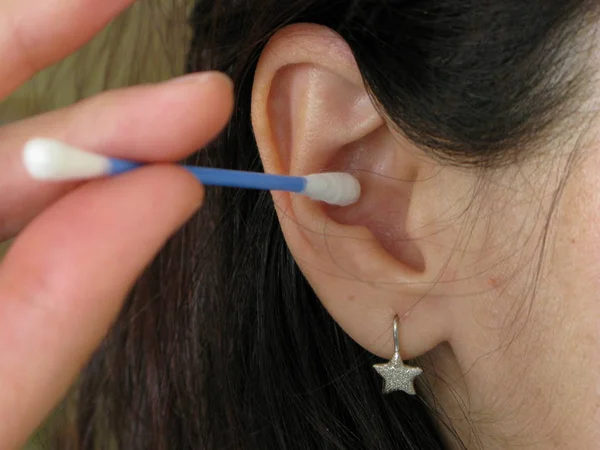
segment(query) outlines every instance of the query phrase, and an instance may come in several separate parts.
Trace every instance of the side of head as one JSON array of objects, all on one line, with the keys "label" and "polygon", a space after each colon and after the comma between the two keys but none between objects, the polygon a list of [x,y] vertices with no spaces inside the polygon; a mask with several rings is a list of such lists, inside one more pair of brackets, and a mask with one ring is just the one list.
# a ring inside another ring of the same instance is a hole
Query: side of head
[{"label": "side of head", "polygon": [[[265,171],[295,175],[334,169],[357,174],[365,192],[358,204],[345,208],[329,208],[281,193],[273,193],[280,224],[293,257],[326,309],[347,334],[368,351],[389,359],[393,348],[390,326],[395,316],[400,317],[400,342],[404,358],[431,356],[427,362],[434,393],[455,417],[467,409],[478,431],[516,445],[537,439],[543,447],[550,442],[572,442],[598,414],[597,399],[585,402],[587,386],[598,384],[600,369],[593,343],[600,339],[597,325],[600,309],[593,301],[600,264],[596,242],[598,183],[592,167],[598,169],[597,144],[597,37],[584,2],[544,2],[547,10],[531,3],[517,7],[515,2],[428,2],[403,8],[402,3],[374,13],[371,3],[356,7],[352,32],[306,23],[287,26],[271,37],[256,67],[251,98],[253,129]],[[550,401],[542,401],[530,389],[550,392],[572,379],[563,367],[583,364],[593,369]],[[555,425],[575,416],[580,427],[557,431]],[[458,426],[464,442],[472,439],[470,427]],[[572,356],[584,342],[590,342],[586,356]],[[443,373],[451,387],[435,381]],[[597,200],[580,200],[584,191]],[[503,16],[498,9],[517,8]],[[498,421],[485,426],[482,417]],[[590,444],[600,436],[583,437]],[[520,428],[528,420],[527,432]]]},{"label": "side of head", "polygon": [[[131,407],[163,434],[175,433],[180,443],[205,436],[208,448],[391,448],[441,448],[443,442],[453,446],[497,448],[538,442],[541,448],[595,437],[585,431],[586,419],[600,413],[587,388],[598,383],[597,343],[600,308],[593,299],[600,267],[597,248],[600,156],[595,153],[597,70],[597,6],[587,0],[380,1],[258,0],[198,2],[192,20],[195,36],[190,53],[190,70],[219,69],[231,74],[237,86],[237,108],[228,130],[196,160],[205,165],[299,176],[329,170],[349,172],[359,178],[364,194],[356,205],[337,209],[284,193],[209,191],[206,209],[171,244],[139,284],[100,361],[115,365],[150,389],[159,385],[151,402],[132,394]],[[399,315],[401,352],[405,359],[415,359],[425,370],[417,399],[398,394],[382,397],[372,355],[389,358],[393,351],[391,323]],[[125,375],[116,372],[102,383],[91,373],[88,385],[106,393],[124,392]],[[142,433],[122,420],[112,424],[124,447]],[[576,384],[563,365],[588,365]],[[144,355],[144,369],[128,359],[136,351]],[[160,416],[169,404],[178,412]],[[160,363],[169,354],[171,367]],[[569,427],[555,427],[568,419]]]}]

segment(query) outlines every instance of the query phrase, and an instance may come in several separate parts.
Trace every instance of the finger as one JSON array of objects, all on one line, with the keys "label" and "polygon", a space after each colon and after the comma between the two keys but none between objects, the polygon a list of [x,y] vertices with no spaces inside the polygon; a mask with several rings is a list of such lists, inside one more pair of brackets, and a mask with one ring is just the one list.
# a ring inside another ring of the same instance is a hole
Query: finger
[{"label": "finger", "polygon": [[38,71],[62,59],[86,43],[122,11],[132,4],[135,0],[3,0],[0,4],[0,78],[0,98],[6,96]]},{"label": "finger", "polygon": [[50,113],[15,124],[0,129],[0,241],[13,236],[20,230],[40,211],[76,185],[72,183],[53,184],[36,182],[27,174],[21,160],[23,147],[26,141],[34,136],[54,138],[85,149],[118,157],[142,161],[177,161],[202,147],[220,131],[230,117],[233,101],[232,85],[229,79],[219,73],[208,73],[154,86],[142,86],[106,93],[63,110]]},{"label": "finger", "polygon": [[143,269],[171,233],[179,227],[197,209],[202,197],[202,188],[192,176],[180,168],[172,166],[150,166],[117,178],[91,182],[69,194],[43,213],[19,236],[0,267],[0,448],[16,448],[41,421],[63,395],[109,328],[121,307],[123,298]]}]

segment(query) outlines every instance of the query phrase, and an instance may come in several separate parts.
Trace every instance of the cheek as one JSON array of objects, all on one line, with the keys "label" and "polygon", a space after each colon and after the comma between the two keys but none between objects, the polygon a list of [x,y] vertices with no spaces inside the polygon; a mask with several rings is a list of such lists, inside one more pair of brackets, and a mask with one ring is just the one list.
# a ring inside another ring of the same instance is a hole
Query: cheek
[{"label": "cheek", "polygon": [[[554,249],[549,245],[547,257],[552,258],[551,265],[557,289],[562,292],[562,298],[567,299],[571,302],[585,302],[585,298],[596,297],[600,289],[600,179],[598,175],[600,168],[600,154],[587,159],[584,166],[576,169],[571,173],[555,215],[555,220],[553,229],[554,239],[550,240],[549,244],[555,244]],[[595,306],[596,301],[592,300],[594,305],[580,304],[581,307]]]}]

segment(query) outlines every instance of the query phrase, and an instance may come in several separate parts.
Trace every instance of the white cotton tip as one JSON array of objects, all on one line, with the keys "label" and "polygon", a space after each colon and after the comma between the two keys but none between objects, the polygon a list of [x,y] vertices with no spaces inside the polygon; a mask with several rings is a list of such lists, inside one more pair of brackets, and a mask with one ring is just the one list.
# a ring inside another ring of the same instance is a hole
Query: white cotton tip
[{"label": "white cotton tip", "polygon": [[313,199],[325,202],[333,205],[346,206],[355,203],[359,198],[361,194],[361,186],[357,179],[351,175],[346,173],[324,173],[305,176],[307,182],[304,194]]},{"label": "white cotton tip", "polygon": [[55,140],[36,138],[26,143],[23,153],[23,162],[27,171],[36,180],[79,180],[92,178],[108,174],[110,169],[110,163],[108,158],[101,155],[90,153]]}]

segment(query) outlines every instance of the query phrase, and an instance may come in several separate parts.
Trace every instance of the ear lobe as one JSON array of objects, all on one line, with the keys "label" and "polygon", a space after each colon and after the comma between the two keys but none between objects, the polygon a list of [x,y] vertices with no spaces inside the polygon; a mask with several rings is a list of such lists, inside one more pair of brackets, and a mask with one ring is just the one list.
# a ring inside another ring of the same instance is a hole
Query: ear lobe
[{"label": "ear lobe", "polygon": [[295,175],[304,175],[326,171],[344,171],[353,173],[361,183],[363,194],[358,204],[342,208],[333,208],[281,192],[273,193],[283,231],[290,250],[325,307],[351,337],[371,352],[388,357],[394,352],[390,334],[385,333],[396,315],[405,317],[400,331],[403,355],[407,357],[422,354],[446,339],[445,317],[436,301],[422,301],[429,291],[427,258],[406,228],[413,210],[413,188],[422,168],[420,160],[403,145],[389,128],[371,100],[351,53],[342,39],[330,30],[319,26],[302,24],[289,27],[274,36],[264,51],[256,71],[252,105],[252,117],[255,135],[266,172]]}]

